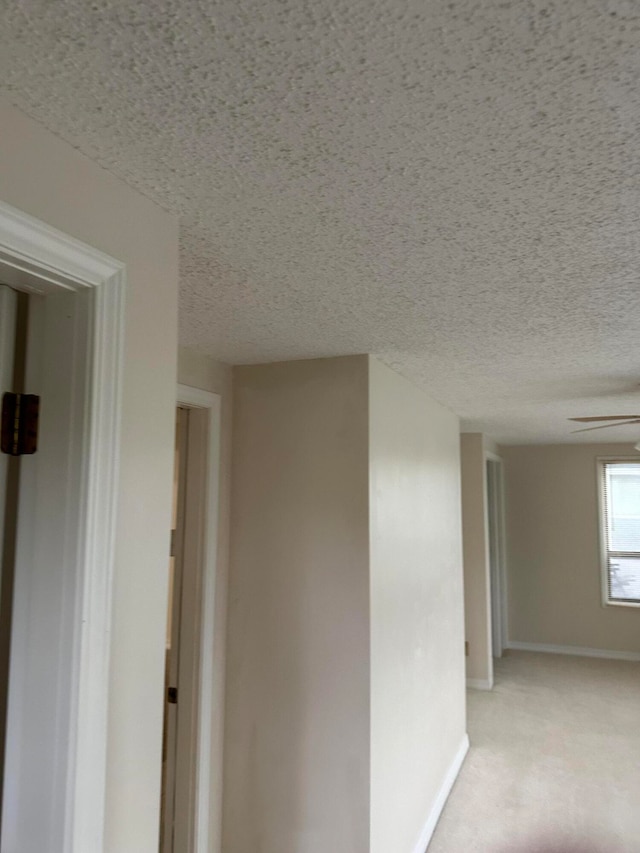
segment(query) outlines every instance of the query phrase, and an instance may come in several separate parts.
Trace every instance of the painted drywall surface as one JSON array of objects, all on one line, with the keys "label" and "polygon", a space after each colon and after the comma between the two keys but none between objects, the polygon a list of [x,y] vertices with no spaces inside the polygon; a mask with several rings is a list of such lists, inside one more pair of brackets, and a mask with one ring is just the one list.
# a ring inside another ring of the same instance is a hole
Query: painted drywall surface
[{"label": "painted drywall surface", "polygon": [[162,723],[162,701],[175,395],[177,339],[178,230],[175,219],[7,104],[0,101],[0,199],[123,261],[127,267],[121,461],[118,509],[109,720],[106,811],[106,853],[157,853]]},{"label": "painted drywall surface", "polygon": [[566,645],[621,651],[640,652],[640,610],[616,606],[602,607],[596,462],[598,456],[638,455],[629,444],[510,446],[500,448],[505,467],[508,587],[509,601],[509,639],[523,642]]},{"label": "painted drywall surface", "polygon": [[491,635],[491,589],[486,500],[486,467],[483,435],[479,433],[462,433],[460,437],[463,547],[464,571],[465,639],[469,644],[469,654],[466,660],[467,678],[491,683],[493,678],[493,665]]},{"label": "painted drywall surface", "polygon": [[209,356],[184,346],[178,346],[178,381],[182,384],[221,395],[223,399],[230,394],[232,378],[232,371],[231,366],[216,360]]},{"label": "painted drywall surface", "polygon": [[365,356],[234,368],[234,416],[230,586],[229,591],[223,839],[223,853],[367,853],[369,846],[369,663],[368,505],[368,362]]},{"label": "painted drywall surface", "polygon": [[499,457],[499,447],[494,439],[488,436],[483,434],[483,446],[486,453],[489,453]]},{"label": "painted drywall surface", "polygon": [[463,593],[460,500],[459,422],[452,413],[430,400],[421,390],[374,359],[370,359],[370,574],[371,600],[371,853],[413,853],[437,794],[466,731],[465,701]]},{"label": "painted drywall surface", "polygon": [[231,494],[232,389],[232,370],[230,366],[216,361],[210,357],[184,347],[178,347],[178,383],[221,395],[220,477],[217,566],[215,596],[214,639],[214,661],[213,706],[214,728],[212,735],[212,781],[210,816],[210,836],[212,853],[220,851],[222,818],[222,760],[224,745],[224,702],[225,680],[227,593],[228,581],[230,506]]}]

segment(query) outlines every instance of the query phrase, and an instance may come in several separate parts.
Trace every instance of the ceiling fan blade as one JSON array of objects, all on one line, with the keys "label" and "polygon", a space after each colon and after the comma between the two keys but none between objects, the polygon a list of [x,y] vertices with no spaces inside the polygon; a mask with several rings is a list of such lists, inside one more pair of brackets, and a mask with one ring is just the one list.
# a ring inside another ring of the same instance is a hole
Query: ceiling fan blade
[{"label": "ceiling fan blade", "polygon": [[640,415],[634,414],[628,415],[601,416],[579,417],[569,418],[569,420],[579,422],[590,422],[607,421],[624,420],[640,418]]},{"label": "ceiling fan blade", "polygon": [[608,428],[611,428],[636,424],[640,424],[640,417],[620,423],[615,423],[605,424],[593,427],[590,427],[572,431],[571,435],[572,434]]}]

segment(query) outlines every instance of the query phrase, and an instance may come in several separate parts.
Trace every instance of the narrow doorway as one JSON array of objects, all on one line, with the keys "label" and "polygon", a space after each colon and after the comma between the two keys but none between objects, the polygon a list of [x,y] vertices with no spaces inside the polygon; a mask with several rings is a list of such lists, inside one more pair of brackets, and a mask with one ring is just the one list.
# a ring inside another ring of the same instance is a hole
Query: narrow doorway
[{"label": "narrow doorway", "polygon": [[83,474],[88,467],[90,370],[91,298],[89,291],[38,292],[36,285],[22,292],[3,286],[2,309],[13,305],[14,320],[2,323],[3,377],[0,397],[2,402],[2,580],[0,588],[0,753],[2,805],[0,847],[9,850],[65,849],[81,792],[75,789],[74,740],[78,734],[84,704],[80,701],[78,637],[86,621],[79,612],[85,588],[83,576],[87,566],[84,533],[89,498]]},{"label": "narrow doorway", "polygon": [[165,655],[165,677],[160,838],[160,853],[175,853],[175,845],[178,755],[177,754],[178,740],[180,673],[180,650],[183,589],[184,545],[189,412],[188,408],[177,406],[176,414],[171,543],[169,559],[169,587]]},{"label": "narrow doorway", "polygon": [[[9,340],[19,336],[4,309],[27,298],[22,375],[23,381],[3,390],[5,430],[2,445],[7,456],[20,456],[17,494],[4,503],[15,516],[1,536],[4,551],[9,537],[14,540],[11,576],[3,571],[4,597],[2,619],[4,758],[2,762],[1,849],[38,853],[44,850],[86,851],[103,847],[105,793],[109,760],[107,751],[112,607],[116,561],[121,404],[121,365],[126,271],[122,263],[0,201],[0,282],[0,351],[3,363]],[[9,459],[4,468],[15,467]]]},{"label": "narrow doorway", "polygon": [[220,434],[220,396],[184,385],[177,387],[172,530],[168,559],[168,602],[166,630],[163,640],[165,659],[164,725],[163,736],[159,839],[159,853],[208,853],[219,848],[219,827],[221,755],[216,749],[222,720],[222,680],[216,664],[216,620],[217,546]]},{"label": "narrow doorway", "polygon": [[490,456],[486,461],[487,515],[488,533],[491,598],[491,616],[492,654],[494,658],[501,658],[506,644],[505,582],[504,571],[503,494],[502,461],[499,457]]},{"label": "narrow doorway", "polygon": [[[20,456],[0,453],[0,572],[0,803],[3,799],[7,716],[14,578],[20,472]],[[25,368],[28,303],[28,294],[19,292],[2,283],[0,287],[0,401],[7,392],[24,393],[24,372]],[[2,833],[0,808],[0,838]]]}]

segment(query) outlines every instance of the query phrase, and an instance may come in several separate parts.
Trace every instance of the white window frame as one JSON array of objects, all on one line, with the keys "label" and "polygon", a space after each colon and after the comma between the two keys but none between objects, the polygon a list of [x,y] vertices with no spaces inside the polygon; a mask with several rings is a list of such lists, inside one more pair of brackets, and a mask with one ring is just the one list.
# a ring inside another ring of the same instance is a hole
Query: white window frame
[{"label": "white window frame", "polygon": [[601,577],[602,605],[608,607],[640,608],[640,601],[623,601],[609,598],[609,554],[607,546],[605,486],[605,466],[609,463],[629,463],[640,464],[640,456],[625,456],[597,457],[597,481],[599,536]]}]

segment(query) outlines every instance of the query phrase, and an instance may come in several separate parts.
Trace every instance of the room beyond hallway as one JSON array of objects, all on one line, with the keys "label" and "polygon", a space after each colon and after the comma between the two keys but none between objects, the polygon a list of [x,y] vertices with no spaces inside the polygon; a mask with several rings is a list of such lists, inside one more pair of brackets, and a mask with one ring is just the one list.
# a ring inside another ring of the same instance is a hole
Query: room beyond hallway
[{"label": "room beyond hallway", "polygon": [[429,846],[429,853],[632,853],[640,849],[640,663],[557,655],[510,652],[495,664],[495,686],[493,692],[469,691],[467,724],[472,746]]}]

